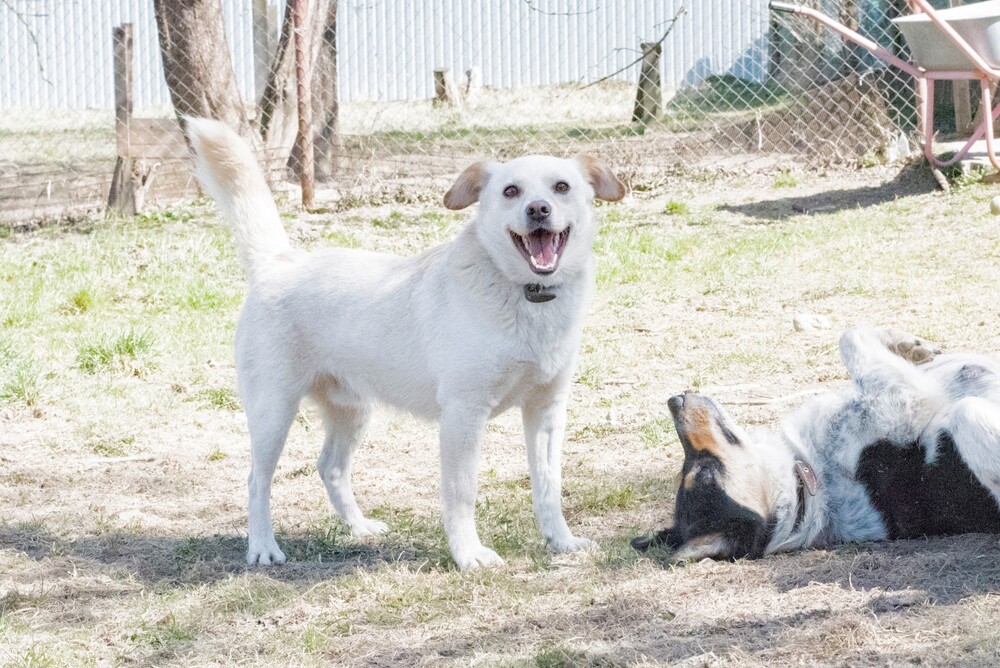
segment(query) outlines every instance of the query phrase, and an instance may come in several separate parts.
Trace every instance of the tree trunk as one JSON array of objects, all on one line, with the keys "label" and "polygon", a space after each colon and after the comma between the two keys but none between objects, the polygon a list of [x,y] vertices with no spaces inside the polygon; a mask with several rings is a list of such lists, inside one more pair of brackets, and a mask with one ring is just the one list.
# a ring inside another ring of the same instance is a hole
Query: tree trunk
[{"label": "tree trunk", "polygon": [[336,175],[337,161],[341,150],[339,126],[337,27],[337,0],[332,0],[328,7],[318,55],[313,67],[312,83],[313,89],[313,104],[315,159],[316,177],[322,181],[330,180]]},{"label": "tree trunk", "polygon": [[279,156],[282,164],[291,151],[296,134],[296,123],[293,21],[293,2],[286,2],[280,36],[271,62],[267,84],[260,98],[258,113],[259,130],[266,150],[269,156]]},{"label": "tree trunk", "polygon": [[154,0],[154,10],[157,23],[164,74],[175,110],[182,125],[184,115],[217,119],[224,122],[248,140],[254,148],[259,147],[259,142],[248,121],[238,88],[223,27],[221,0]]},{"label": "tree trunk", "polygon": [[[847,76],[861,69],[861,47],[848,40],[844,40],[842,51],[842,62],[841,75]],[[856,32],[860,31],[860,9],[858,0],[843,0],[840,9],[840,21],[848,28]]]},{"label": "tree trunk", "polygon": [[[313,133],[317,178],[321,180],[329,180],[336,172],[336,158],[340,151],[339,128],[339,104],[337,98],[337,71],[336,26],[337,0],[316,0],[309,3],[307,22],[312,37],[309,61],[310,66],[314,124]],[[288,166],[294,174],[299,175],[299,156],[294,147],[297,136],[294,55],[291,6],[288,2],[282,24],[282,30],[271,66],[267,85],[262,96],[259,109],[260,129],[267,151],[277,161],[287,156]]]}]

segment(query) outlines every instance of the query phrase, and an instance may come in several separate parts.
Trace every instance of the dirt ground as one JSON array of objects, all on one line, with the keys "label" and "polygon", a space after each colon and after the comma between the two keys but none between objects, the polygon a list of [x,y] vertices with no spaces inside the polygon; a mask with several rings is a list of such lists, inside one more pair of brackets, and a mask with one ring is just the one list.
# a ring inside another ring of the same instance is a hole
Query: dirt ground
[{"label": "dirt ground", "polygon": [[[691,388],[714,395],[748,426],[768,428],[812,394],[846,382],[835,349],[840,330],[861,322],[897,325],[953,349],[1000,352],[996,279],[1000,265],[1000,235],[988,205],[996,186],[968,181],[947,194],[918,166],[825,174],[776,173],[637,181],[623,203],[600,207],[598,294],[590,312],[571,402],[564,462],[564,504],[571,527],[601,547],[578,555],[551,555],[534,526],[519,415],[513,410],[491,423],[484,443],[478,516],[481,535],[508,561],[502,568],[460,574],[450,560],[440,525],[435,426],[389,412],[380,413],[355,461],[355,488],[362,508],[390,524],[388,535],[359,541],[347,535],[331,513],[315,468],[322,428],[309,406],[295,425],[276,477],[272,509],[289,562],[277,567],[245,567],[247,437],[235,390],[231,341],[244,283],[228,235],[208,206],[177,207],[132,221],[89,221],[2,234],[0,247],[0,663],[11,666],[150,665],[546,666],[679,665],[996,665],[1000,660],[1000,554],[997,537],[983,535],[845,546],[749,561],[671,564],[666,554],[636,555],[627,540],[668,520],[672,507],[670,486],[682,458],[664,403],[670,395]],[[399,202],[285,216],[295,242],[306,247],[344,245],[408,254],[451,238],[463,221],[437,204]],[[831,329],[796,333],[791,320],[801,311],[829,317]]]}]

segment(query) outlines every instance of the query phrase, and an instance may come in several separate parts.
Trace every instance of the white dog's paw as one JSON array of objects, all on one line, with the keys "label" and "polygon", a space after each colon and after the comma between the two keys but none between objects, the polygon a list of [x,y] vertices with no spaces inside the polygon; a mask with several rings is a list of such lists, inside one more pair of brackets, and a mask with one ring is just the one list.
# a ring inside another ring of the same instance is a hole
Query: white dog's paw
[{"label": "white dog's paw", "polygon": [[586,538],[569,535],[556,539],[551,539],[547,540],[548,547],[554,551],[559,552],[574,552],[598,547],[596,542]]},{"label": "white dog's paw", "polygon": [[279,547],[276,541],[273,538],[267,541],[251,541],[247,554],[246,560],[248,565],[252,565],[257,564],[262,565],[281,564],[286,561],[286,557]]},{"label": "white dog's paw", "polygon": [[490,566],[498,566],[503,564],[504,560],[493,550],[481,545],[476,548],[467,550],[463,550],[461,554],[453,554],[453,557],[460,570],[468,570]]},{"label": "white dog's paw", "polygon": [[388,524],[377,520],[362,518],[361,520],[354,523],[350,526],[352,537],[363,537],[377,535],[385,533],[388,529]]}]

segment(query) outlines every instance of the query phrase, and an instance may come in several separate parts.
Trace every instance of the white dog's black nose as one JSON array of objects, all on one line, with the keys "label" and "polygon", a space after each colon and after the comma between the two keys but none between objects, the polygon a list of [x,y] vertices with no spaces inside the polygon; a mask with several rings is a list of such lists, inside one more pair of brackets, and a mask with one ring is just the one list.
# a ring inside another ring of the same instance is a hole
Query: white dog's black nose
[{"label": "white dog's black nose", "polygon": [[537,200],[528,204],[525,211],[527,216],[530,221],[541,222],[547,219],[551,213],[551,206],[546,200]]}]

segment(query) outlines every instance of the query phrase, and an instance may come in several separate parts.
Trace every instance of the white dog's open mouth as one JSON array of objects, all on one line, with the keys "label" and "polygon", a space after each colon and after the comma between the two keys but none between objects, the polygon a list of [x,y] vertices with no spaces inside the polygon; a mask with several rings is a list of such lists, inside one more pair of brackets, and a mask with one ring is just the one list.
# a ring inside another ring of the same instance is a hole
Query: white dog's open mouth
[{"label": "white dog's open mouth", "polygon": [[526,235],[522,235],[509,231],[514,244],[528,262],[532,270],[537,274],[549,274],[554,272],[557,268],[571,228],[567,228],[561,232],[557,233],[550,230],[538,229]]}]

